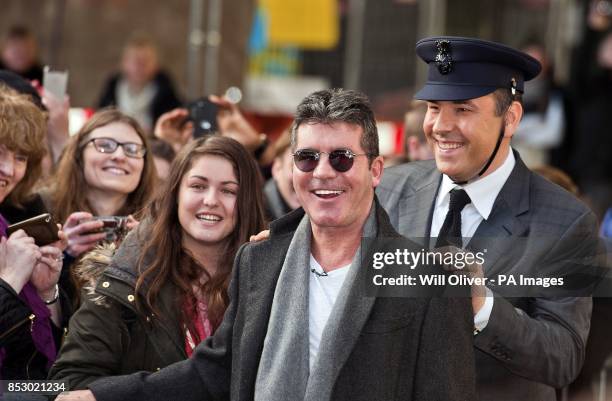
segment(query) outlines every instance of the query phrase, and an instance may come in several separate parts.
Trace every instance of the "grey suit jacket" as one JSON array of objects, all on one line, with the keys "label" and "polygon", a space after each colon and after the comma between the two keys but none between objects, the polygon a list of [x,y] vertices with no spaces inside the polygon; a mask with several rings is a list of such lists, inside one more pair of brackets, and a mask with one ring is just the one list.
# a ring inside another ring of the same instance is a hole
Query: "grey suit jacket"
[{"label": "grey suit jacket", "polygon": [[[361,267],[346,302],[350,306],[341,318],[334,348],[333,365],[327,374],[333,390],[331,399],[351,401],[394,400],[463,401],[475,399],[475,373],[473,348],[471,304],[468,298],[386,298],[364,297],[362,293],[366,269]],[[255,381],[262,351],[276,285],[286,253],[296,228],[303,215],[303,210],[299,209],[272,223],[270,240],[244,245],[237,255],[229,291],[231,300],[222,324],[214,335],[198,346],[191,359],[171,365],[154,374],[142,373],[99,380],[89,385],[98,401],[116,400],[147,401],[253,400]],[[378,237],[398,237],[381,206],[377,206]]]},{"label": "grey suit jacket", "polygon": [[[577,375],[583,363],[586,341],[589,329],[592,303],[590,297],[546,299],[541,297],[525,298],[504,298],[496,296],[488,324],[484,330],[475,336],[477,379],[477,390],[480,401],[527,400],[540,401],[555,400],[554,388],[560,388],[570,383]],[[598,246],[596,219],[592,212],[572,195],[528,170],[516,152],[517,162],[496,200],[489,218],[481,223],[468,246],[478,249],[494,240],[485,259],[484,274],[503,271],[515,273],[531,269],[547,269],[554,272],[558,261],[594,255]],[[433,160],[405,164],[385,170],[382,181],[376,193],[398,232],[407,237],[429,237],[434,203],[442,177]],[[519,243],[523,246],[519,253],[512,245]]]}]

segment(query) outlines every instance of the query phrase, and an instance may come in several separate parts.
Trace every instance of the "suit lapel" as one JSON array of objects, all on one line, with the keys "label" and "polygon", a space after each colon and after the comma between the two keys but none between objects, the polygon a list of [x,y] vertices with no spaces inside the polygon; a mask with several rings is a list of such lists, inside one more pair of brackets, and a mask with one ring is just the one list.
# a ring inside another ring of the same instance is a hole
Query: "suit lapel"
[{"label": "suit lapel", "polygon": [[512,242],[509,237],[525,236],[527,228],[517,217],[529,211],[529,202],[530,172],[521,160],[519,155],[515,151],[516,162],[515,166],[495,201],[489,218],[481,222],[467,248],[474,251],[487,249],[487,254],[485,258],[485,271],[489,274],[496,272],[495,265],[499,258],[510,250]]}]

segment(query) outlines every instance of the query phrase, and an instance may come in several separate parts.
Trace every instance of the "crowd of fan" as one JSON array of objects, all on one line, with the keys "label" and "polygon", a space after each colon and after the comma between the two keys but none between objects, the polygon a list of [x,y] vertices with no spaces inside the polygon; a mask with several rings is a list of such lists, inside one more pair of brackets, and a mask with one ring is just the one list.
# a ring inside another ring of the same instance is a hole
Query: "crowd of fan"
[{"label": "crowd of fan", "polygon": [[[219,135],[194,139],[192,126],[169,77],[160,70],[154,46],[144,38],[134,38],[125,48],[120,73],[112,77],[104,88],[98,110],[73,137],[68,135],[69,98],[62,102],[41,90],[42,69],[33,63],[33,55],[16,52],[4,56],[3,68],[13,66],[23,77],[6,70],[0,71],[0,300],[0,379],[41,379],[49,377],[68,380],[70,388],[83,388],[98,377],[159,369],[190,356],[196,344],[216,331],[228,303],[227,288],[234,258],[240,246],[266,227],[268,222],[300,206],[292,185],[292,158],[288,131],[271,146],[247,121],[236,105],[221,97],[210,97],[219,108]],[[561,92],[552,89],[545,75],[532,91],[542,96],[527,100],[527,120],[549,125],[517,133],[517,146],[527,148],[520,154],[540,165],[551,162],[549,149],[560,144],[564,107]],[[48,212],[58,222],[58,241],[40,245],[22,229],[8,235],[8,226]],[[406,117],[406,156],[413,160],[432,158],[419,130],[425,112],[422,104],[415,103]],[[579,172],[591,171],[584,189],[609,200],[609,156],[600,162],[601,172],[583,167],[580,153],[570,166]],[[539,172],[577,194],[576,186],[565,174],[544,166]],[[578,122],[590,123],[601,102],[609,102],[609,94],[601,100],[595,94]],[[9,38],[29,47],[32,35],[25,29],[14,29]],[[612,35],[602,41],[602,62],[610,62]],[[131,337],[129,353],[122,352]],[[165,352],[150,353],[161,345]],[[535,45],[530,48],[535,56],[539,49]],[[584,138],[575,146],[587,146]],[[272,178],[263,182],[268,170]]]}]

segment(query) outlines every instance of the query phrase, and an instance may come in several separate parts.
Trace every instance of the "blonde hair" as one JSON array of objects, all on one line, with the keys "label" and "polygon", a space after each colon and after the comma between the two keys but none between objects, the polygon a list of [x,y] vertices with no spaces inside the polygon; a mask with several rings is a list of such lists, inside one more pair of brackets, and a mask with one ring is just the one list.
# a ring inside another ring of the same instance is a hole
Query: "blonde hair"
[{"label": "blonde hair", "polygon": [[15,187],[7,197],[14,206],[21,207],[31,194],[32,189],[39,179],[42,172],[41,162],[47,151],[45,144],[46,126],[46,115],[34,104],[29,96],[21,94],[0,83],[0,144],[5,146],[11,151],[27,155],[27,167],[25,176]]}]

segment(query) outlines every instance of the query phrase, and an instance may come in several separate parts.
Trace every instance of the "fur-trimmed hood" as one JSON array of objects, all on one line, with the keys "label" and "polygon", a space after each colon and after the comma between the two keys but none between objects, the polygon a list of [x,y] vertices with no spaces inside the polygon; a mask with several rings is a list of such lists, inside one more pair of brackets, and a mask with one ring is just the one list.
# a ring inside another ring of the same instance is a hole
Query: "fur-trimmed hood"
[{"label": "fur-trimmed hood", "polygon": [[73,269],[74,278],[77,286],[81,290],[81,294],[90,297],[95,304],[104,305],[105,296],[98,294],[95,290],[97,282],[102,276],[105,270],[111,263],[113,257],[117,250],[117,246],[113,243],[106,242],[96,246],[95,248],[83,256],[76,264]]}]

